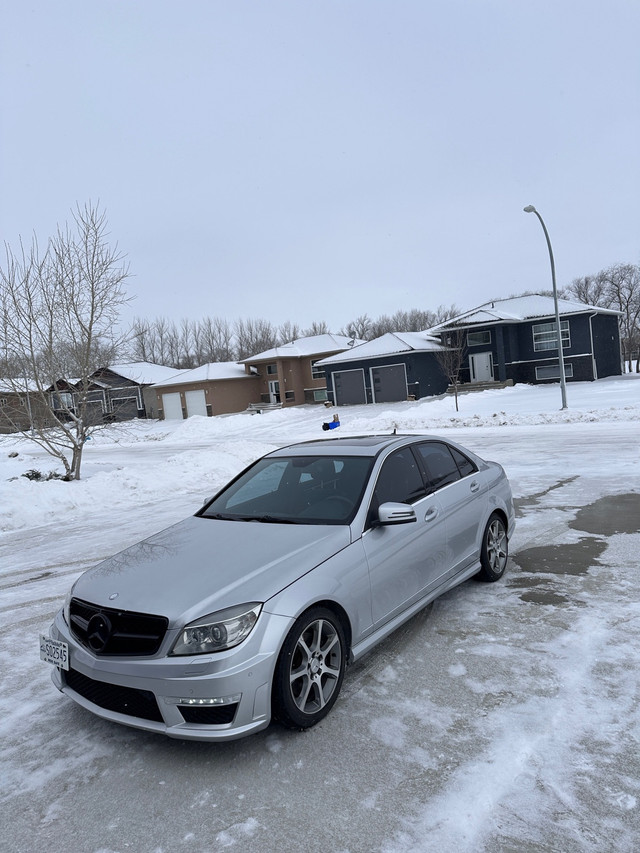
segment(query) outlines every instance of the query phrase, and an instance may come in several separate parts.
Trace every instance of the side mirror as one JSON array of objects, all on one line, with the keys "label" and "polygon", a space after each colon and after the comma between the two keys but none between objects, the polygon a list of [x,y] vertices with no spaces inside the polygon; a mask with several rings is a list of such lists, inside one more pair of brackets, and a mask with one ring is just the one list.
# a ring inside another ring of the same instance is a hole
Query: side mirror
[{"label": "side mirror", "polygon": [[383,525],[402,524],[416,522],[417,518],[413,507],[407,504],[398,502],[387,502],[380,505],[378,513],[377,525]]}]

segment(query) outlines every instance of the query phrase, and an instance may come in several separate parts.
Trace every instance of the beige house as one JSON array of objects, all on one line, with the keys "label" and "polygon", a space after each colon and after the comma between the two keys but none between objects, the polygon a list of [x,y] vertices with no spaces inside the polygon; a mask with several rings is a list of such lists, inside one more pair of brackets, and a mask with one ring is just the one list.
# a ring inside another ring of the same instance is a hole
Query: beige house
[{"label": "beige house", "polygon": [[258,395],[255,402],[292,406],[307,403],[321,403],[327,400],[327,387],[324,367],[317,366],[316,362],[331,355],[344,352],[363,342],[343,335],[323,334],[299,339],[255,355],[242,361],[249,376],[258,373]]},{"label": "beige house", "polygon": [[184,371],[169,379],[155,384],[153,388],[156,398],[156,409],[160,418],[168,420],[181,419],[195,415],[208,416],[244,411],[252,403],[260,400],[258,387],[259,377],[235,362],[206,363],[195,369]]}]

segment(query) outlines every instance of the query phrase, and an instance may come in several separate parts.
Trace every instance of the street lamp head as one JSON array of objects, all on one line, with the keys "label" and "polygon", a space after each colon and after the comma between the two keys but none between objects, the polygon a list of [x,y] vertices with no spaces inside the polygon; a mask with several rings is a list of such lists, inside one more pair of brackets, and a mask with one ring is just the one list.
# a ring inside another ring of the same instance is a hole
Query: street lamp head
[{"label": "street lamp head", "polygon": [[536,211],[535,207],[532,205],[526,205],[528,206],[524,207],[524,212],[531,213],[535,213]]}]

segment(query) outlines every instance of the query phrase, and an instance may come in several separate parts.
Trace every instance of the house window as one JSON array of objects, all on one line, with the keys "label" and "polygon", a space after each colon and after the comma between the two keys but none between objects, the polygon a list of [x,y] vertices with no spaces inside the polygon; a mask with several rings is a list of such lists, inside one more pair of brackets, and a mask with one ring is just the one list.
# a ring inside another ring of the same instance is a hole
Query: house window
[{"label": "house window", "polygon": [[[555,321],[550,323],[537,324],[532,327],[533,335],[534,351],[558,350],[556,325]],[[560,324],[562,343],[563,348],[570,348],[571,344],[569,326],[569,320],[561,320]]]},{"label": "house window", "polygon": [[71,409],[73,405],[73,395],[69,392],[58,391],[56,395],[58,404],[55,408],[60,408]]},{"label": "house window", "polygon": [[311,360],[311,375],[313,379],[325,379],[325,372],[324,367],[316,366],[319,359]]},{"label": "house window", "polygon": [[268,375],[277,375],[278,371],[277,367],[277,363],[273,363],[271,364],[267,364],[266,369],[267,376]]},{"label": "house window", "polygon": [[285,394],[285,401],[294,401],[295,399],[295,391],[286,391]]},{"label": "house window", "polygon": [[[555,365],[539,366],[535,368],[536,378],[538,380],[543,380],[560,379],[560,369],[558,364]],[[573,378],[573,365],[565,363],[564,367],[565,371],[565,378]]]},{"label": "house window", "polygon": [[491,343],[491,332],[488,330],[486,331],[469,332],[467,335],[467,344],[469,347],[474,346],[487,345]]},{"label": "house window", "polygon": [[314,402],[324,402],[328,399],[327,392],[326,388],[324,389],[315,389],[313,392],[313,396]]},{"label": "house window", "polygon": [[8,402],[8,400],[6,397],[2,397],[1,399],[0,397],[0,407],[4,407],[7,406]]}]

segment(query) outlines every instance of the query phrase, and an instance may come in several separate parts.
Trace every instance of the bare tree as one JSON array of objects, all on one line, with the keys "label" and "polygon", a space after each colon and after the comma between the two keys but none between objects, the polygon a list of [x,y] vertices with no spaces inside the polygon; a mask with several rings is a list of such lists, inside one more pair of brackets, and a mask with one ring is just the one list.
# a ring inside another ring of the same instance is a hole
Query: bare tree
[{"label": "bare tree", "polygon": [[233,340],[233,334],[230,325],[227,320],[220,318],[207,318],[201,322],[201,333],[202,351],[200,363],[232,361],[234,357]]},{"label": "bare tree", "polygon": [[236,357],[239,361],[277,346],[277,331],[269,321],[262,319],[239,319],[234,324],[234,330],[236,349]]},{"label": "bare tree", "polygon": [[453,388],[454,392],[456,411],[459,411],[458,396],[458,389],[460,382],[460,371],[465,361],[467,352],[466,347],[466,334],[463,330],[455,329],[442,333],[442,342],[446,349],[437,351],[436,356],[438,362],[444,374]]},{"label": "bare tree", "polygon": [[279,326],[277,334],[278,334],[278,345],[283,345],[298,339],[303,336],[303,335],[298,324],[290,321],[285,321]]},{"label": "bare tree", "polygon": [[150,324],[148,320],[140,318],[135,318],[131,327],[129,339],[129,348],[128,353],[132,361],[139,362],[155,362],[152,352],[152,340]]},{"label": "bare tree", "polygon": [[311,326],[304,330],[302,334],[303,336],[307,337],[317,336],[330,333],[329,327],[325,321],[314,321]]},{"label": "bare tree", "polygon": [[609,302],[610,301],[604,279],[601,273],[596,275],[589,275],[574,279],[572,283],[564,290],[562,295],[566,298],[575,299],[580,302],[589,305],[603,307],[610,307]]},{"label": "bare tree", "polygon": [[28,427],[16,422],[19,432],[36,443],[64,465],[65,479],[79,479],[83,448],[91,432],[99,425],[90,393],[93,371],[113,361],[125,341],[115,332],[121,307],[128,301],[122,285],[128,276],[128,268],[117,246],[109,246],[106,215],[90,203],[72,211],[74,225],[59,228],[42,253],[35,236],[27,249],[21,241],[17,253],[5,244],[6,266],[0,272],[2,291],[0,309],[2,360],[12,367],[12,374],[3,379],[30,412]]},{"label": "bare tree", "polygon": [[[612,307],[621,312],[621,340],[623,352],[623,359],[628,365],[630,372],[632,368],[632,353],[638,349],[640,338],[640,266],[628,264],[617,264],[604,270],[602,274]],[[640,352],[636,362],[636,371],[640,373]]]},{"label": "bare tree", "polygon": [[[376,320],[370,321],[365,335],[358,335],[367,340],[371,340],[391,332],[413,332],[424,331],[457,315],[459,312],[455,305],[447,307],[441,305],[435,311],[419,309],[404,310],[400,309],[392,315],[381,314]],[[348,324],[347,328],[355,327],[356,321],[352,324]]]},{"label": "bare tree", "polygon": [[349,337],[362,340],[369,340],[372,321],[366,313],[359,316],[354,320],[350,321],[345,328],[343,334]]}]

